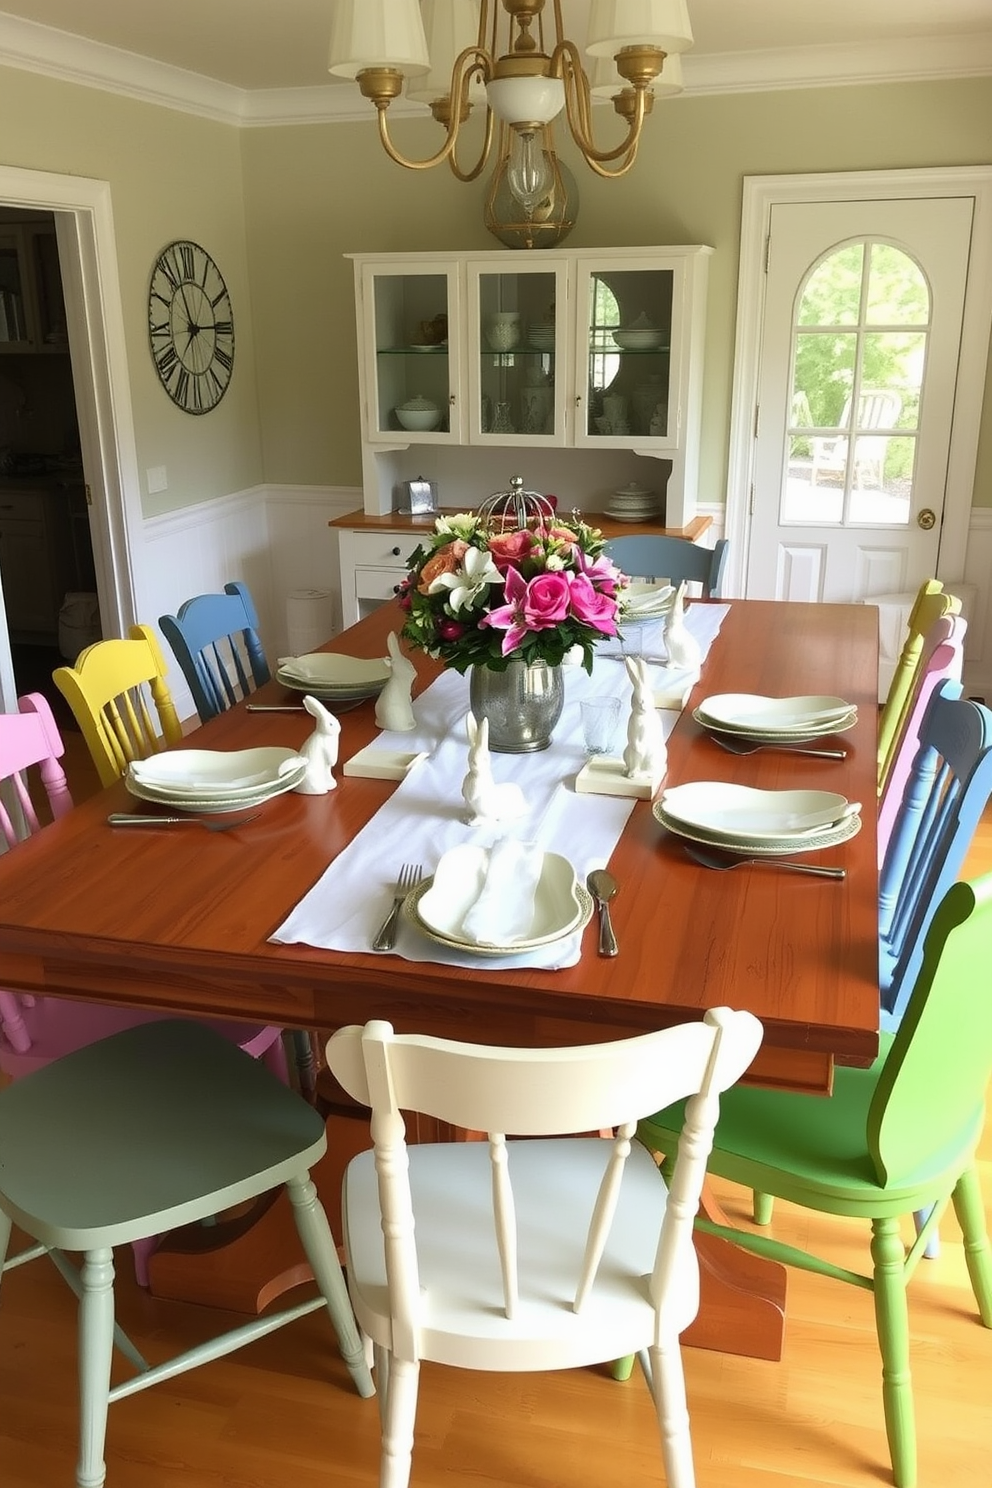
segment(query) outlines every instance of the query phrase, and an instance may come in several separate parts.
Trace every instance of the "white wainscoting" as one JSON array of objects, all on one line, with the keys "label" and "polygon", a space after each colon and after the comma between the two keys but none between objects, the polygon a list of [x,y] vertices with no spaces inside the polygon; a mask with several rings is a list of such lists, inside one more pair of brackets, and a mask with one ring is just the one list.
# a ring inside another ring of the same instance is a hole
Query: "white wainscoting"
[{"label": "white wainscoting", "polygon": [[[289,594],[299,590],[331,590],[337,627],[341,622],[336,537],[328,522],[362,506],[361,489],[273,486],[261,487],[147,520],[138,539],[131,535],[136,618],[156,626],[159,616],[174,612],[190,596],[222,590],[225,583],[237,579],[247,584],[258,610],[261,636],[266,654],[271,660],[288,652],[286,605]],[[169,682],[181,718],[194,714],[191,696],[166,644],[162,645],[170,665]]]},{"label": "white wainscoting", "polygon": [[[155,623],[163,613],[172,613],[191,595],[222,590],[224,583],[237,578],[247,584],[258,607],[262,640],[270,659],[287,652],[286,600],[295,590],[330,590],[334,598],[335,628],[341,623],[336,536],[328,524],[332,519],[362,507],[360,488],[268,485],[145,521],[142,533],[131,541],[137,617]],[[966,644],[965,693],[992,701],[992,507],[972,511],[964,580],[976,586],[977,595]],[[191,716],[193,705],[177,668],[170,668],[170,681],[181,716]],[[724,533],[724,508],[704,505],[699,512],[714,518],[704,540],[710,546]]]}]

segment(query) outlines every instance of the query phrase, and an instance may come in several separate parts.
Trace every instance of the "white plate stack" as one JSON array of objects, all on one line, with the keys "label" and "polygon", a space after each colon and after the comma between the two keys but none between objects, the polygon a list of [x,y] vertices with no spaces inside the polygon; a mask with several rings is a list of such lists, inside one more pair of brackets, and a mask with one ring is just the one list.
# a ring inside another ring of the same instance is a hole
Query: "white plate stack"
[{"label": "white plate stack", "polygon": [[606,508],[606,514],[617,520],[627,522],[638,522],[652,519],[659,514],[659,504],[657,494],[653,491],[643,489],[635,482],[624,488],[614,491],[609,498],[609,503]]},{"label": "white plate stack", "polygon": [[699,843],[758,856],[782,856],[819,850],[844,843],[860,831],[859,803],[851,803],[838,793],[814,790],[765,791],[723,782],[699,781],[666,790],[652,808],[656,819],[674,834]]},{"label": "white plate stack", "polygon": [[[560,855],[527,848],[524,844],[507,841],[490,850],[466,844],[443,854],[433,876],[413,889],[404,903],[404,915],[421,933],[442,946],[482,956],[506,956],[548,945],[581,930],[591,917],[593,901],[576,879],[571,863]],[[477,912],[487,902],[491,897],[493,920]],[[508,902],[516,894],[517,903]]]},{"label": "white plate stack", "polygon": [[389,661],[383,658],[360,658],[328,652],[319,652],[279,660],[275,679],[288,689],[309,694],[332,705],[358,702],[379,695],[390,675]]},{"label": "white plate stack", "polygon": [[239,751],[172,750],[129,764],[125,779],[127,790],[137,798],[167,806],[174,810],[207,813],[226,813],[253,807],[297,787],[306,773],[307,761],[292,749],[283,747],[263,747]]},{"label": "white plate stack", "polygon": [[767,743],[789,743],[808,742],[850,729],[857,721],[857,707],[839,697],[816,695],[785,697],[730,693],[710,696],[699,704],[693,715],[697,722],[709,731]]}]

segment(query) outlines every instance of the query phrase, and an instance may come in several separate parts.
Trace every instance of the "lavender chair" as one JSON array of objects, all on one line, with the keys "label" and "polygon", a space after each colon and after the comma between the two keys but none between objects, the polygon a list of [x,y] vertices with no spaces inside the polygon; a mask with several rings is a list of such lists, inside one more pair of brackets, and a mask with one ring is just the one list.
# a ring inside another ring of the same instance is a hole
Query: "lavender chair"
[{"label": "lavender chair", "polygon": [[967,624],[962,617],[948,614],[936,621],[925,638],[920,663],[920,674],[906,725],[896,751],[890,771],[883,785],[878,817],[878,838],[879,868],[883,867],[885,855],[914,760],[918,751],[923,720],[931,697],[939,684],[947,679],[960,682],[963,668],[963,647]]}]

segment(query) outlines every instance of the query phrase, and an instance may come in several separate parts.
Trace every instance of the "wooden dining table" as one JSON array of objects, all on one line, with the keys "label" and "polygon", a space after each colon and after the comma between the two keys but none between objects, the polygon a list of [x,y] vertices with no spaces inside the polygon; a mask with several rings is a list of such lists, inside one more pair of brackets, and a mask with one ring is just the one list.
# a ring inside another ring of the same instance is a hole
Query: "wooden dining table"
[{"label": "wooden dining table", "polygon": [[[271,942],[271,934],[396,787],[390,782],[337,775],[337,788],[323,796],[289,793],[269,801],[246,828],[220,834],[190,826],[114,829],[106,823],[110,812],[157,809],[132,799],[122,782],[104,790],[0,860],[0,983],[15,990],[315,1029],[385,1017],[399,1030],[518,1045],[601,1041],[696,1018],[713,1005],[747,1008],[762,1020],[765,1040],[748,1077],[769,1085],[829,1095],[834,1064],[868,1065],[877,1054],[879,1010],[875,801],[878,635],[875,607],[733,600],[710,650],[701,678],[669,739],[666,785],[712,779],[770,788],[830,789],[861,803],[862,831],[845,844],[808,859],[845,867],[843,882],[790,873],[766,864],[723,873],[700,867],[657,822],[647,801],[637,802],[608,866],[621,887],[611,909],[621,952],[614,960],[598,956],[595,924],[585,930],[579,963],[561,970],[501,969],[482,959],[475,969],[407,960],[391,954],[350,954]],[[707,693],[841,695],[859,708],[856,726],[829,742],[847,751],[840,762],[766,750],[743,757],[724,752],[693,719],[693,707]],[[777,1357],[785,1285],[777,1269],[737,1254],[728,1268],[725,1242],[713,1242],[708,1282],[723,1302],[701,1310],[695,1341],[728,1348],[736,1326],[742,1351]],[[233,750],[262,745],[299,746],[313,729],[306,712],[252,712],[242,703],[195,731],[196,747]],[[363,657],[384,656],[386,636],[403,622],[391,603],[328,643],[326,649]],[[341,713],[340,763],[376,738],[374,704]],[[761,1271],[771,1280],[762,1345],[745,1295]],[[252,696],[252,703],[293,704],[301,699],[273,680]],[[415,695],[438,674],[438,664],[417,652]],[[399,866],[403,844],[386,839],[382,855]]]}]

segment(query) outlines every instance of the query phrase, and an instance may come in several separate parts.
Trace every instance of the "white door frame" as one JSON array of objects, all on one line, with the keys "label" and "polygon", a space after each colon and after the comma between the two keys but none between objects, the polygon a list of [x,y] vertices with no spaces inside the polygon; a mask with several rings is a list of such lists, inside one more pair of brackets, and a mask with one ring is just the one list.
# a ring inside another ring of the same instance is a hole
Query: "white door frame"
[{"label": "white door frame", "polygon": [[[104,634],[125,635],[135,616],[130,536],[141,531],[142,518],[121,298],[109,182],[0,165],[0,202],[12,207],[55,212],[84,474],[90,490],[94,556]],[[16,711],[16,688],[11,665],[6,617],[0,604],[0,703],[5,711]]]},{"label": "white door frame", "polygon": [[987,270],[992,257],[992,167],[977,166],[744,178],[733,393],[731,411],[725,535],[730,539],[725,593],[744,594],[750,523],[754,449],[754,424],[764,311],[766,249],[772,207],[779,203],[847,201],[966,195],[975,200],[974,228],[965,303],[964,320],[948,465],[947,490],[937,576],[949,581],[963,578],[992,319],[992,279]]}]

